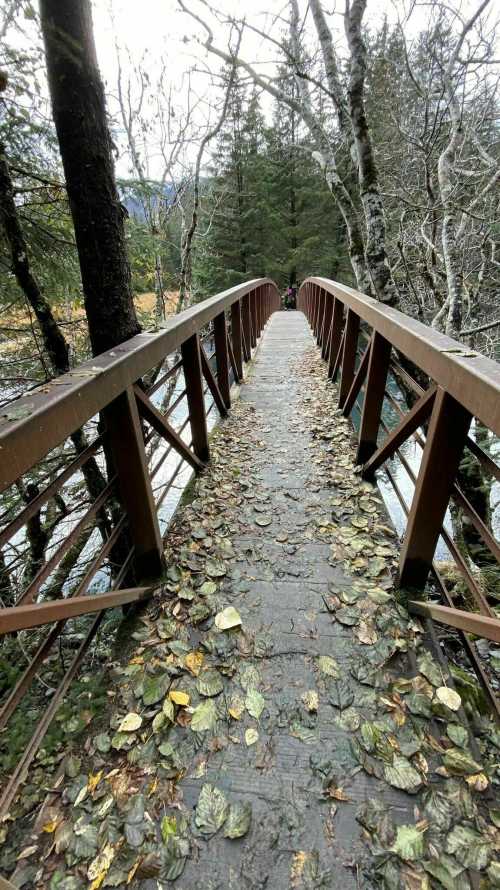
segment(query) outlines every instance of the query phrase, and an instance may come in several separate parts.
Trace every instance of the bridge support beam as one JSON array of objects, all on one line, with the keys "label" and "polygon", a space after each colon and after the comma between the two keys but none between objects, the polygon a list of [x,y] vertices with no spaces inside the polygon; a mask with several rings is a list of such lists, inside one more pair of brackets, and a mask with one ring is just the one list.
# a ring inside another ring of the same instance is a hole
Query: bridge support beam
[{"label": "bridge support beam", "polygon": [[385,390],[392,347],[390,342],[374,330],[372,337],[367,376],[367,381],[360,425],[356,460],[357,464],[364,464],[377,449],[377,439],[380,423]]},{"label": "bridge support beam", "polygon": [[229,409],[231,405],[230,392],[229,369],[228,342],[226,317],[224,311],[215,317],[213,322],[216,360],[217,366],[217,379],[218,387],[227,408]]},{"label": "bridge support beam", "polygon": [[191,428],[193,451],[202,462],[207,462],[209,458],[209,448],[201,367],[200,354],[200,347],[198,334],[194,334],[182,343],[181,350],[184,376]]},{"label": "bridge support beam", "polygon": [[355,364],[360,323],[360,317],[352,310],[348,308],[344,337],[341,376],[339,391],[339,408],[343,408],[346,399],[353,382],[355,373]]},{"label": "bridge support beam", "polygon": [[105,420],[113,465],[118,477],[121,500],[127,513],[131,537],[135,550],[135,563],[139,577],[153,579],[161,573],[164,561],[163,545],[147,463],[142,430],[134,390],[129,386],[125,391],[110,403],[103,412]]},{"label": "bridge support beam", "polygon": [[422,590],[426,582],[442,527],[453,485],[467,437],[472,415],[450,395],[439,386],[435,399],[425,446],[407,524],[406,532],[401,552],[399,571],[399,586]]}]

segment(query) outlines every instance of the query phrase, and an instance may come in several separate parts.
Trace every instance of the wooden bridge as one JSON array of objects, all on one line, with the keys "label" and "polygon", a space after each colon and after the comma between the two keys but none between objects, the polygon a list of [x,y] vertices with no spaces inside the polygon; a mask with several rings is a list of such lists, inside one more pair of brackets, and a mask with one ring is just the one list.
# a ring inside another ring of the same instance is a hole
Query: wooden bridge
[{"label": "wooden bridge", "polygon": [[[376,887],[498,887],[498,822],[494,812],[498,705],[489,664],[481,660],[478,638],[500,643],[500,623],[492,605],[499,597],[471,567],[445,520],[450,502],[458,505],[498,561],[500,546],[456,481],[460,460],[468,451],[484,472],[500,482],[500,469],[473,434],[478,422],[500,436],[500,367],[481,355],[354,290],[322,278],[310,278],[300,288],[297,311],[281,312],[277,287],[268,279],[254,280],[213,297],[32,392],[11,406],[0,421],[0,488],[13,502],[0,519],[0,544],[14,575],[22,534],[94,457],[107,472],[107,483],[90,504],[85,494],[68,527],[14,601],[0,611],[0,634],[20,634],[31,656],[6,693],[0,717],[4,737],[71,621],[90,618],[75,655],[34,723],[32,736],[2,792],[0,809],[6,825],[22,826],[24,856],[7,864],[12,887],[160,887],[177,878],[181,888]],[[22,803],[42,743],[78,672],[85,668],[107,610],[145,602],[135,621],[135,646],[125,645],[108,676],[110,708],[43,790],[43,809]],[[77,582],[46,598],[51,578],[89,529],[98,537]],[[384,471],[408,520],[399,544],[374,481],[377,470]],[[161,529],[161,508],[188,466],[197,474],[171,524]],[[20,509],[15,485],[40,465],[45,483]],[[434,558],[440,538],[457,566],[452,584]],[[407,503],[390,462],[397,455],[415,488]],[[411,436],[423,453],[417,475],[400,448]],[[77,454],[64,443],[76,430],[85,429],[86,446]],[[438,640],[443,625],[452,641],[452,671]],[[111,581],[107,592],[96,592],[93,583],[105,570]],[[389,428],[383,406],[399,419]],[[217,412],[224,420],[208,433]]]}]

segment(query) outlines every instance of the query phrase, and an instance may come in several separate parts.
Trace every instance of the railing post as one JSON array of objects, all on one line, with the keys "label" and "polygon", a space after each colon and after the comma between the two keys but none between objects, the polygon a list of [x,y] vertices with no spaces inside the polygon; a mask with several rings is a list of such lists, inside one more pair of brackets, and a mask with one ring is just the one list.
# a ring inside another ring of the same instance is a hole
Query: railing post
[{"label": "railing post", "polygon": [[359,432],[356,462],[363,465],[377,449],[377,441],[391,352],[391,343],[374,330],[372,338],[363,406]]},{"label": "railing post", "polygon": [[251,349],[252,345],[251,340],[251,326],[250,303],[250,298],[249,294],[245,294],[242,300],[242,318],[244,339],[246,350],[245,360],[250,362],[251,356]]},{"label": "railing post", "polygon": [[127,514],[132,543],[135,549],[135,563],[139,577],[148,578],[158,577],[162,570],[164,559],[162,540],[147,463],[142,429],[133,388],[129,387],[106,407],[103,411],[113,466],[118,476],[120,496]]},{"label": "railing post", "polygon": [[243,365],[242,342],[242,326],[241,303],[238,299],[231,307],[231,321],[232,341],[233,351],[237,372],[241,381],[243,378]]},{"label": "railing post", "polygon": [[250,301],[251,337],[251,347],[255,349],[257,342],[257,318],[256,309],[257,293],[254,289],[249,296]]},{"label": "railing post", "polygon": [[312,294],[314,303],[313,318],[313,334],[315,339],[317,340],[318,334],[319,325],[320,305],[320,293],[318,285],[312,285]]},{"label": "railing post", "polygon": [[328,358],[331,329],[333,310],[333,298],[329,293],[325,292],[325,303],[324,320],[323,325],[324,327],[322,349],[322,358],[327,359]]},{"label": "railing post", "polygon": [[181,347],[181,352],[189,413],[193,447],[194,452],[201,461],[207,462],[209,458],[209,449],[201,366],[199,338],[197,333],[185,340]]},{"label": "railing post", "polygon": [[398,586],[422,590],[425,585],[445,516],[453,484],[458,468],[472,418],[469,412],[451,396],[439,386],[435,399],[423,454],[407,524],[406,532],[401,551]]},{"label": "railing post", "polygon": [[349,392],[354,378],[356,356],[360,322],[359,316],[352,310],[348,308],[345,331],[342,360],[341,378],[339,392],[339,408],[342,408]]},{"label": "railing post", "polygon": [[342,337],[343,315],[343,304],[338,298],[334,298],[333,306],[332,327],[332,335],[330,340],[328,364],[328,377],[332,379],[336,359]]},{"label": "railing post", "polygon": [[215,350],[217,367],[217,380],[218,386],[226,406],[229,410],[231,404],[230,395],[229,364],[227,336],[227,327],[225,313],[224,311],[213,318]]}]

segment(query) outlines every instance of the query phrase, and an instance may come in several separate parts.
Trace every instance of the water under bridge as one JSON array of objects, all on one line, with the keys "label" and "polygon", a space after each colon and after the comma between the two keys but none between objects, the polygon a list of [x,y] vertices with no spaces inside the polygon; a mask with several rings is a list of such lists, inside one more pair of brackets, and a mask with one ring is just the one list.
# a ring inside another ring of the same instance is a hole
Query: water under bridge
[{"label": "water under bridge", "polygon": [[[12,501],[0,521],[6,575],[13,578],[32,531],[63,498],[67,513],[58,535],[28,582],[0,612],[0,634],[21,644],[25,660],[6,687],[0,716],[1,740],[31,718],[30,731],[1,793],[1,887],[48,887],[60,890],[107,887],[249,888],[482,888],[499,886],[498,709],[492,652],[500,640],[494,573],[477,571],[454,536],[446,511],[458,506],[497,561],[499,544],[459,484],[458,470],[465,453],[498,483],[500,469],[474,433],[479,424],[500,435],[500,366],[389,307],[327,279],[311,278],[301,286],[297,311],[281,311],[278,290],[269,279],[254,280],[205,301],[15,401],[0,420],[0,490]],[[375,480],[384,472],[408,520],[401,540],[393,528]],[[92,458],[108,473],[105,487],[92,499],[84,469]],[[98,648],[100,640],[121,606],[127,613],[104,659]],[[47,740],[62,711],[77,729],[51,748]],[[413,486],[410,500],[399,485],[393,459],[398,458]],[[405,455],[404,443],[412,439],[423,455],[416,470]],[[38,469],[36,490],[22,503],[16,495]],[[76,453],[68,438],[83,428],[86,444]],[[95,672],[106,702],[93,708]],[[439,541],[447,550],[446,572],[435,556]],[[161,507],[180,500],[180,504],[168,523]],[[64,649],[73,626],[78,649]],[[57,574],[73,554],[72,572]]]}]

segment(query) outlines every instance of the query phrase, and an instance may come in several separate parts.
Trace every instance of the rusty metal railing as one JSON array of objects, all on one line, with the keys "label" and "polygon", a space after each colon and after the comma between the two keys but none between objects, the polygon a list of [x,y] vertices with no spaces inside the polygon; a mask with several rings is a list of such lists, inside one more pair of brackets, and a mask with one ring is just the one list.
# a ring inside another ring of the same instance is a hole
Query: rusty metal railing
[{"label": "rusty metal railing", "polygon": [[[414,613],[457,629],[474,668],[498,714],[499,706],[477,653],[472,635],[500,642],[500,622],[485,591],[444,523],[451,498],[470,521],[495,561],[500,567],[500,546],[461,488],[456,478],[464,452],[468,451],[493,480],[500,481],[500,467],[469,433],[474,418],[500,437],[500,365],[425,325],[350,288],[327,279],[313,277],[306,280],[299,291],[298,306],[307,316],[328,367],[329,378],[338,381],[338,404],[344,415],[359,414],[357,460],[364,478],[371,479],[382,466],[407,519],[400,555],[398,585],[409,592],[409,607]],[[440,536],[469,592],[472,606],[458,609],[434,557]],[[415,489],[408,505],[387,461],[397,456]],[[400,447],[411,437],[423,451],[418,474],[414,472]],[[389,380],[411,395],[413,404],[406,413],[390,390]],[[445,604],[422,599],[430,572]],[[382,415],[385,404],[401,419],[390,430]]]},{"label": "rusty metal railing", "polygon": [[[16,711],[63,632],[67,622],[86,615],[93,616],[91,624],[35,728],[31,738],[0,797],[0,819],[8,811],[59,706],[81,666],[107,610],[145,600],[151,593],[148,583],[161,575],[164,559],[159,512],[176,479],[185,469],[199,471],[209,459],[208,416],[215,406],[223,416],[231,407],[231,381],[239,382],[270,314],[279,307],[279,293],[271,279],[256,279],[212,297],[167,320],[157,331],[141,334],[44,385],[6,407],[0,417],[0,491],[7,506],[0,518],[0,576],[8,585],[0,608],[0,635],[29,632],[47,625],[47,636],[24,637],[24,649],[36,639],[36,650],[12,688],[7,691],[0,712],[0,734]],[[43,520],[50,514],[57,539],[39,556],[26,584],[22,570],[30,553],[30,533],[42,533]],[[81,547],[91,551],[77,580],[57,586],[61,566]],[[85,483],[90,460],[94,461],[104,483],[93,499]],[[112,588],[104,593],[92,592],[92,584],[105,567]],[[82,431],[84,446],[77,453],[68,438]],[[166,479],[165,470],[174,454],[179,459]]]}]

